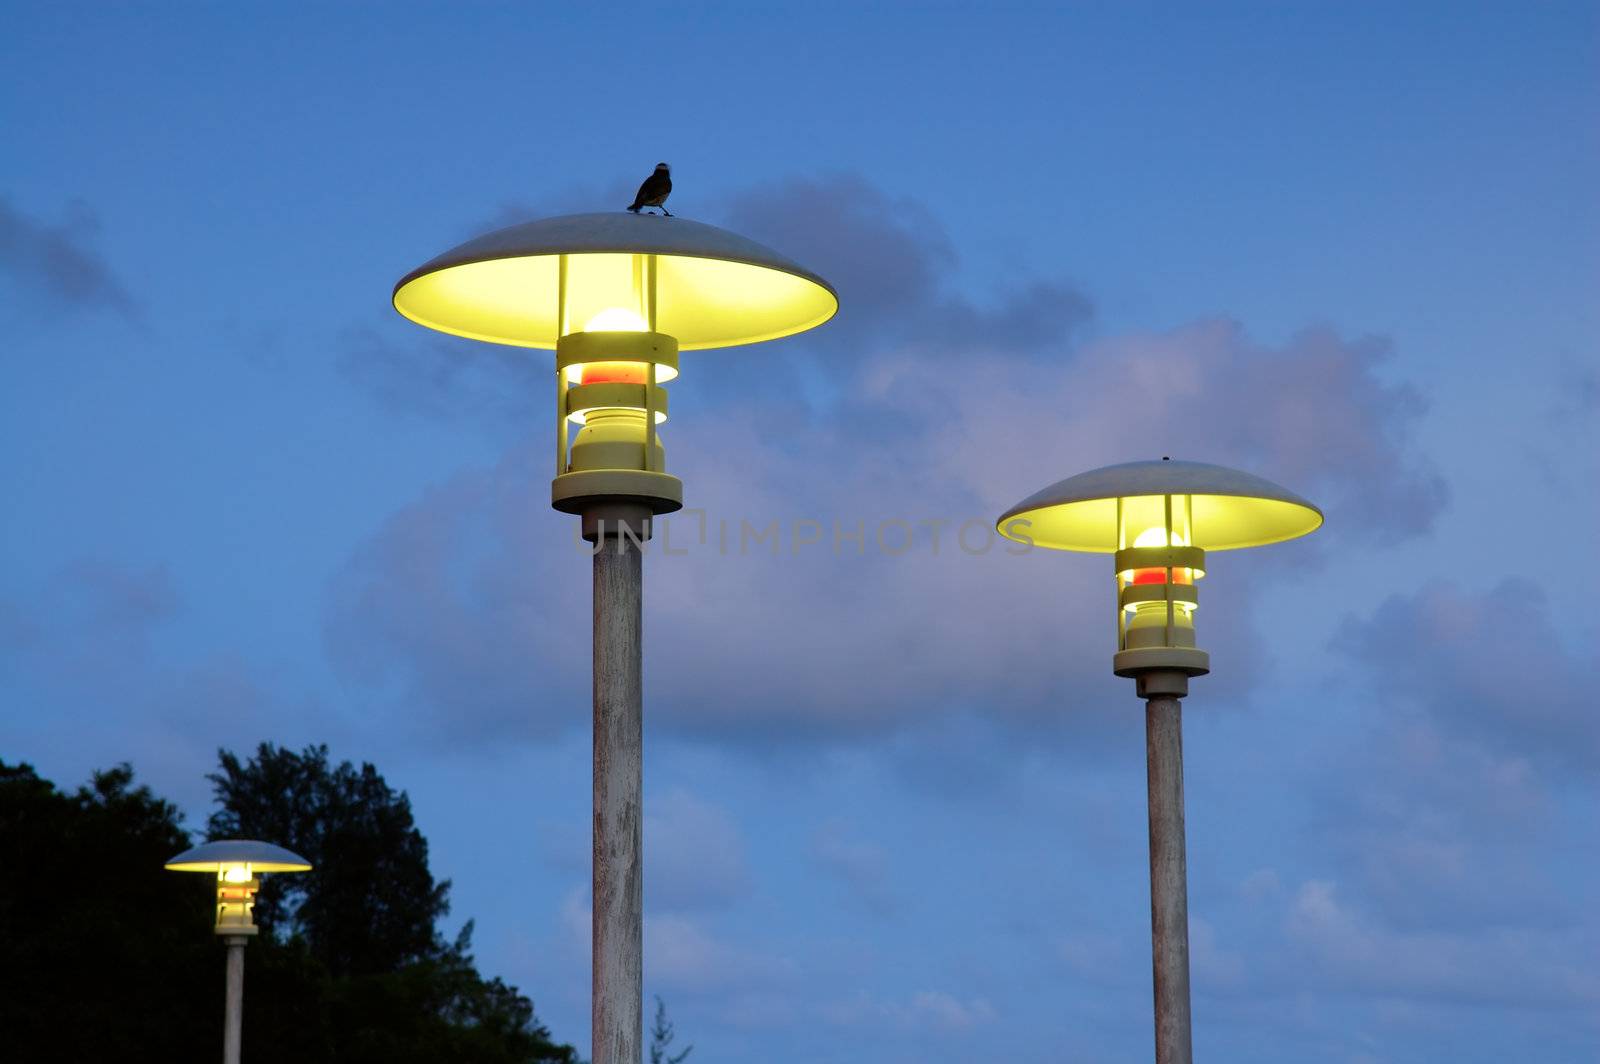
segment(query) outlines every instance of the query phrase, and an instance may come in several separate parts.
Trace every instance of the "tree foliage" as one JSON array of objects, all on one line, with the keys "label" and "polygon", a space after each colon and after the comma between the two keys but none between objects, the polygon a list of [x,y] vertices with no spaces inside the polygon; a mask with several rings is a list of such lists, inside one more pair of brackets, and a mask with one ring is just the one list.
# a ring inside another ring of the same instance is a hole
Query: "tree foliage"
[{"label": "tree foliage", "polygon": [[90,785],[66,794],[26,765],[0,764],[0,974],[0,1056],[19,1061],[138,1060],[154,1058],[149,1047],[171,1042],[175,1035],[220,1044],[220,1008],[196,1013],[196,1002],[220,1003],[221,962],[210,936],[211,907],[162,868],[163,862],[189,845],[174,807],[132,783],[132,771],[125,765],[95,774]]},{"label": "tree foliage", "polygon": [[[434,881],[406,794],[393,791],[371,765],[329,764],[325,746],[294,753],[263,744],[248,762],[223,751],[213,781],[219,806],[208,826],[211,837],[256,837],[284,845],[314,862],[312,873],[267,877],[256,914],[264,932],[247,948],[244,1051],[252,1059],[291,1054],[304,1064],[407,1064],[453,1059],[498,1064],[577,1064],[572,1047],[555,1043],[525,996],[499,979],[481,976],[471,954],[471,922],[447,942],[437,924],[448,912],[449,883]],[[37,1061],[202,1059],[220,1045],[223,956],[210,925],[213,884],[207,877],[166,873],[163,862],[190,845],[176,808],[139,785],[126,765],[101,773],[74,794],[62,793],[27,766],[0,765],[0,970],[6,973],[7,992],[0,995],[0,1037],[6,1059]]]},{"label": "tree foliage", "polygon": [[650,1064],[682,1064],[693,1051],[693,1044],[675,1054],[670,1053],[670,1047],[676,1036],[675,1026],[668,1019],[664,1003],[660,997],[655,996],[656,1009],[650,1033],[649,1060]]}]

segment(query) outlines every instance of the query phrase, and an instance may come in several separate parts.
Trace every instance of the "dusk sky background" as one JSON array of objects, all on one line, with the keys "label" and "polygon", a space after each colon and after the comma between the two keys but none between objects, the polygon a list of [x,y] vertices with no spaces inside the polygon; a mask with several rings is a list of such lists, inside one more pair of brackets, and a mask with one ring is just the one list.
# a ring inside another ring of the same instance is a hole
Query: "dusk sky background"
[{"label": "dusk sky background", "polygon": [[[967,550],[1004,508],[1054,480],[1107,463],[1170,456],[1242,466],[1323,504],[1328,524],[1308,540],[1212,558],[1198,626],[1215,668],[1184,704],[1196,1057],[1237,1062],[1584,1061],[1600,1057],[1597,642],[1600,11],[1594,4],[673,5],[604,12],[554,4],[141,5],[0,2],[0,753],[68,787],[121,760],[203,826],[217,750],[327,742],[335,759],[369,760],[411,797],[437,876],[453,881],[451,929],[474,917],[479,964],[526,991],[555,1035],[588,1051],[589,562],[573,545],[574,518],[550,511],[552,356],[428,334],[390,308],[395,279],[484,229],[554,214],[622,208],[657,160],[673,164],[673,212],[736,230],[820,271],[841,294],[837,320],[801,338],[685,357],[664,436],[669,463],[712,532],[698,545],[693,516],[669,523],[686,555],[646,559],[646,993],[664,997],[696,1064],[1141,1061],[1151,1049],[1143,721],[1131,682],[1111,675],[1113,586],[1104,557]],[[880,549],[874,531],[897,519],[925,524],[902,553]],[[740,521],[785,528],[778,552],[737,543]],[[794,521],[821,523],[823,543],[794,547]]]}]

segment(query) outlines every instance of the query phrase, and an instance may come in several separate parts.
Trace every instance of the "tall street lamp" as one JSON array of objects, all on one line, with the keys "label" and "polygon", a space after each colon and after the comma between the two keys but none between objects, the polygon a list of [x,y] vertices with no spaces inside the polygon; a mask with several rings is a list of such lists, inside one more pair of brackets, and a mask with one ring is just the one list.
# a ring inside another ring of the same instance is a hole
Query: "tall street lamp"
[{"label": "tall street lamp", "polygon": [[682,508],[682,483],[667,472],[657,426],[667,419],[666,383],[678,375],[681,351],[747,344],[792,335],[822,324],[837,312],[837,296],[825,279],[767,248],[713,226],[688,220],[617,212],[556,217],[502,229],[462,244],[408,273],[394,288],[393,303],[402,315],[427,328],[487,342],[556,350],[556,438],[552,506],[581,518],[581,535],[593,544],[594,728],[592,1053],[595,1064],[639,1064],[642,1038],[642,887],[641,866],[642,715],[641,644],[642,551],[654,516]]},{"label": "tall street lamp", "polygon": [[1191,1057],[1190,1009],[1180,700],[1187,695],[1189,678],[1210,672],[1209,656],[1195,645],[1196,582],[1206,574],[1206,552],[1264,545],[1306,535],[1321,526],[1324,516],[1314,504],[1262,478],[1220,466],[1164,459],[1106,467],[1067,478],[1016,504],[998,520],[998,531],[1012,539],[1054,549],[1113,554],[1117,594],[1117,650],[1112,660],[1116,675],[1135,678],[1138,696],[1146,700],[1148,804],[1156,1055],[1157,1064],[1189,1064]]},{"label": "tall street lamp", "polygon": [[167,870],[211,873],[216,875],[217,889],[215,933],[220,936],[227,949],[223,1064],[239,1064],[241,1042],[244,947],[259,930],[253,919],[254,898],[260,886],[259,874],[308,871],[313,866],[303,858],[281,847],[255,840],[219,840],[200,845],[173,857],[164,866]]}]

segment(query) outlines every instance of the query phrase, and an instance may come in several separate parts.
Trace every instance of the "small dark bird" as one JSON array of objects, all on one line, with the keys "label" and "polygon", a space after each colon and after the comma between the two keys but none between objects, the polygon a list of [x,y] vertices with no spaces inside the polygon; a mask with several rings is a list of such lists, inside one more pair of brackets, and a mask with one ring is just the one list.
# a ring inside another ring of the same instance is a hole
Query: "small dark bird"
[{"label": "small dark bird", "polygon": [[662,162],[657,165],[653,173],[641,184],[633,204],[627,208],[630,212],[639,213],[642,207],[658,207],[662,214],[671,217],[664,204],[672,189],[669,164]]}]

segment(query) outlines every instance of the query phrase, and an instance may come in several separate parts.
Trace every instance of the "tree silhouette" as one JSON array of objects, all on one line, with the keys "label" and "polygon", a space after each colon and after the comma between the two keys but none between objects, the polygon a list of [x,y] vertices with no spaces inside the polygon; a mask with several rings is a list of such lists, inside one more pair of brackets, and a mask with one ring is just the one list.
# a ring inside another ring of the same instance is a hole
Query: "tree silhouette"
[{"label": "tree silhouette", "polygon": [[[481,976],[471,954],[472,923],[447,943],[436,925],[448,910],[448,882],[435,882],[405,794],[392,791],[372,766],[329,765],[324,746],[293,753],[264,744],[248,763],[222,751],[214,782],[220,807],[210,823],[211,834],[264,838],[304,854],[318,866],[311,874],[266,877],[258,918],[264,930],[248,947],[243,1054],[250,1059],[291,1056],[300,1064],[420,1064],[460,1060],[484,1064],[578,1064],[574,1048],[554,1042],[526,997],[500,979]],[[0,1059],[23,1061],[117,1060],[120,1064],[207,1058],[221,1042],[223,954],[210,927],[215,885],[207,877],[166,873],[163,862],[191,844],[175,807],[134,783],[128,765],[98,773],[74,794],[60,791],[29,767],[0,764],[0,968],[6,988],[0,995]]]},{"label": "tree silhouette", "polygon": [[67,794],[39,777],[31,766],[0,763],[0,983],[0,1055],[15,1061],[96,1060],[142,1061],[160,1056],[155,1050],[176,1031],[220,1044],[221,1009],[196,1010],[203,996],[209,1006],[220,1000],[221,958],[210,939],[210,902],[187,890],[161,863],[189,845],[175,807],[132,783],[133,773],[126,764],[94,775],[91,784]]},{"label": "tree silhouette", "polygon": [[656,1009],[651,1031],[651,1042],[649,1048],[649,1056],[650,1064],[682,1064],[694,1049],[692,1044],[675,1055],[669,1055],[671,1043],[675,1040],[675,1026],[668,1020],[664,1003],[658,994],[655,998]]}]

